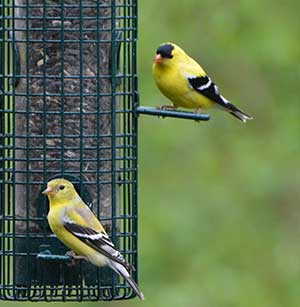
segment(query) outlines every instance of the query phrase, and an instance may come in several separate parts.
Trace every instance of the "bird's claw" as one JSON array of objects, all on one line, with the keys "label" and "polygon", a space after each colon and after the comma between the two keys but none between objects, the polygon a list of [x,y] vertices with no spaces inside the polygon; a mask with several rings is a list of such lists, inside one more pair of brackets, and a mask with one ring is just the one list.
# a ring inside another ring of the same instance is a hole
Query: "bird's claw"
[{"label": "bird's claw", "polygon": [[[201,110],[202,112],[201,108],[196,108],[194,112],[194,114],[198,115],[201,114]],[[195,119],[196,124],[197,123],[200,123],[200,120],[199,119]]]},{"label": "bird's claw", "polygon": [[[177,108],[177,107],[169,105],[164,105],[160,106],[155,107],[160,110],[176,110]],[[166,117],[162,115],[161,115],[158,116],[164,118]]]},{"label": "bird's claw", "polygon": [[177,107],[169,105],[164,105],[160,106],[155,107],[160,110],[176,110],[177,108]]},{"label": "bird's claw", "polygon": [[77,255],[76,254],[73,250],[71,250],[67,252],[66,255],[71,257],[72,259],[70,263],[69,262],[69,266],[73,266],[77,264],[75,263],[78,262],[80,260],[84,260],[88,261],[88,260],[85,256]]}]

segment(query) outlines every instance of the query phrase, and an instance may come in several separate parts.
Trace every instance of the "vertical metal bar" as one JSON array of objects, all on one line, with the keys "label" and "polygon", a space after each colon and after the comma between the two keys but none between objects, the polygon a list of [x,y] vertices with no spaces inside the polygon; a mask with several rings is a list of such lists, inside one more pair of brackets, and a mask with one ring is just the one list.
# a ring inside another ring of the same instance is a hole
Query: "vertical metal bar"
[{"label": "vertical metal bar", "polygon": [[[138,283],[138,256],[137,258],[138,245],[138,188],[137,190],[138,184],[138,120],[136,116],[132,116],[132,123],[133,145],[133,155],[134,159],[133,166],[132,188],[133,186],[132,197],[132,213],[135,217],[133,220],[133,228],[132,230],[135,234],[135,238],[132,246],[134,253],[134,262],[136,267],[135,278]],[[138,22],[137,18],[138,10],[138,1],[134,1],[133,10],[133,40],[132,57],[133,75],[134,73],[133,82],[133,103],[132,107],[133,109],[137,106],[139,106],[138,85],[137,70],[137,28]]]},{"label": "vertical metal bar", "polygon": [[[61,77],[60,75],[61,81],[61,166],[60,164],[62,176],[64,176],[65,170],[64,156],[65,152],[64,135],[64,102],[65,96],[64,81],[65,83],[64,76],[64,53],[65,45],[64,39],[65,39],[64,18],[64,14],[65,4],[64,0],[62,0],[61,3],[61,32],[60,30],[61,36],[61,43],[60,41],[61,47]],[[81,28],[82,21],[81,19],[80,22],[80,26]]]},{"label": "vertical metal bar", "polygon": [[[121,34],[120,39],[122,39],[123,52],[122,57],[122,85],[123,83],[122,92],[122,96],[123,126],[122,131],[123,135],[123,139],[122,143],[123,147],[121,153],[122,151],[123,163],[122,167],[123,189],[122,206],[123,210],[122,215],[123,228],[122,231],[123,243],[122,248],[124,255],[128,261],[127,248],[126,250],[127,242],[131,240],[127,234],[129,230],[128,225],[129,220],[128,215],[128,184],[127,162],[128,140],[128,135],[127,124],[128,115],[126,111],[127,107],[128,95],[127,88],[128,90],[128,81],[130,77],[128,69],[128,62],[129,60],[127,50],[131,43],[128,37],[128,33],[126,29],[128,23],[127,6],[127,1],[125,0],[122,3],[122,10],[120,14],[123,18],[120,25],[121,30],[119,30]],[[124,288],[124,295],[126,296],[129,288]],[[128,286],[124,281],[123,288]]]},{"label": "vertical metal bar", "polygon": [[[97,161],[96,188],[96,192],[97,198],[96,209],[97,217],[100,218],[100,183],[100,160],[101,154],[100,156],[101,146],[101,140],[100,136],[101,132],[100,127],[100,116],[101,110],[100,105],[101,101],[100,96],[100,83],[101,69],[100,56],[98,56],[97,59],[97,68],[96,72],[97,84],[96,92],[97,90],[97,126],[96,130],[97,142]],[[100,33],[100,1],[97,1],[97,6],[96,10],[97,10],[96,16],[97,20],[96,22],[97,34],[97,55],[100,55],[100,43],[101,45],[100,38],[101,40]],[[100,287],[101,285],[99,268],[97,268],[97,288],[98,290],[97,295],[97,299],[99,299],[100,295]]]},{"label": "vertical metal bar", "polygon": [[[5,132],[4,115],[4,102],[5,98],[4,93],[4,36],[4,18],[0,18],[0,23],[1,28],[0,35],[0,135],[1,133],[0,142],[0,194],[1,192],[0,199],[0,227],[2,235],[0,239],[1,243],[0,245],[2,253],[0,257],[1,260],[0,265],[1,273],[0,278],[1,284],[6,285],[5,274],[5,244],[4,240],[5,228],[5,224],[4,220],[5,216],[5,190],[4,177],[5,179],[4,170],[4,136]],[[0,15],[4,17],[4,1],[2,0],[0,3]],[[5,296],[5,290],[0,292],[2,298]]]},{"label": "vertical metal bar", "polygon": [[29,45],[30,42],[29,33],[30,26],[29,19],[31,17],[30,12],[30,2],[26,0],[26,19],[25,23],[26,23],[25,31],[26,51],[26,70],[25,74],[26,84],[26,95],[25,104],[26,102],[25,111],[26,116],[25,125],[25,140],[26,144],[25,154],[26,166],[25,187],[26,217],[26,243],[27,247],[26,254],[26,265],[25,274],[27,274],[27,293],[28,299],[30,298],[31,280],[30,272],[31,274],[30,265],[30,252],[31,248],[30,247],[31,243],[30,238],[30,219],[29,221],[30,216],[29,203],[30,197],[29,193],[30,175],[29,165],[30,157],[30,144],[29,140],[30,134],[29,124],[30,100],[30,76],[29,78],[30,73],[29,66],[30,68],[29,56],[30,52]]},{"label": "vertical metal bar", "polygon": [[13,55],[12,68],[11,66],[12,76],[12,94],[11,98],[12,114],[11,113],[12,119],[11,130],[10,130],[12,137],[12,160],[11,164],[12,168],[10,174],[12,194],[11,200],[12,210],[12,217],[13,215],[12,221],[13,229],[12,233],[13,237],[13,253],[12,257],[13,257],[12,263],[13,277],[13,297],[16,298],[16,220],[17,222],[16,215],[16,198],[15,193],[16,189],[15,184],[15,158],[16,160],[15,149],[16,145],[15,138],[15,96],[16,74],[16,69],[15,65],[17,61],[16,57],[19,56],[14,52],[16,44],[15,21],[15,0],[11,0],[10,2],[12,5],[11,14],[12,12],[12,25],[11,46],[10,51]]},{"label": "vertical metal bar", "polygon": [[[42,95],[43,104],[42,108],[43,116],[42,129],[43,133],[42,142],[42,155],[43,159],[42,166],[43,175],[42,176],[43,182],[47,182],[47,166],[46,168],[47,162],[47,122],[48,124],[47,115],[47,99],[46,95],[47,87],[47,83],[46,60],[47,48],[46,40],[47,18],[47,1],[43,1],[42,5],[43,9],[42,19],[43,17],[42,26],[42,41],[43,59],[42,57],[43,65],[42,72],[43,76],[42,85],[42,89],[43,97]],[[41,285],[43,291],[47,300],[46,292],[47,287],[45,281],[44,285]],[[47,199],[42,200],[45,202]],[[44,237],[44,242],[46,238]],[[44,232],[44,236],[46,235]]]},{"label": "vertical metal bar", "polygon": [[[11,131],[11,115],[10,111],[11,107],[11,97],[10,95],[11,91],[9,79],[10,74],[11,60],[12,55],[10,51],[10,34],[9,30],[11,25],[10,14],[9,8],[7,6],[4,13],[7,18],[5,24],[5,51],[4,56],[5,60],[4,83],[4,90],[10,94],[5,94],[5,106],[4,104],[5,112],[4,114],[5,118],[5,134],[4,143],[5,149],[4,153],[5,183],[5,201],[7,209],[7,216],[9,217],[9,221],[7,221],[7,234],[12,235],[12,219],[11,221],[12,213],[12,209],[9,180],[10,160],[10,153]],[[9,252],[8,261],[8,267],[11,267],[12,255],[11,256],[12,248],[12,242],[13,238],[7,238],[7,251]],[[12,274],[11,269],[7,269],[9,283],[11,283],[11,278]],[[6,3],[7,5],[10,3]]]},{"label": "vertical metal bar", "polygon": [[43,119],[42,127],[43,131],[43,139],[42,143],[43,151],[43,181],[46,182],[47,178],[47,171],[46,167],[47,155],[47,105],[46,96],[47,84],[46,63],[46,56],[47,52],[46,45],[46,36],[47,18],[46,14],[47,8],[47,2],[43,0],[43,19],[42,26],[43,24],[42,35],[42,39],[43,61],[43,67],[42,71],[43,75],[42,89],[43,93],[42,100],[43,98],[43,106],[42,110],[44,118]]},{"label": "vertical metal bar", "polygon": [[[80,173],[82,176],[83,170],[83,146],[84,142],[83,141],[84,136],[83,133],[83,101],[84,97],[83,96],[83,27],[83,5],[82,0],[80,0],[79,3],[79,9],[80,13],[79,20],[80,18],[79,27],[79,48],[80,52],[79,61],[79,68],[80,88],[80,97],[79,95],[80,103],[79,109],[80,111],[80,117],[79,119],[80,131]],[[82,179],[80,182],[80,191],[82,191]]]},{"label": "vertical metal bar", "polygon": [[[115,159],[116,153],[116,99],[115,95],[116,91],[116,62],[114,57],[111,63],[111,204],[112,232],[111,236],[114,243],[116,240],[116,195],[116,163]],[[116,48],[116,32],[115,25],[116,21],[115,17],[116,11],[116,0],[112,0],[111,5],[111,54],[115,56]],[[113,298],[115,295],[115,282],[112,278],[112,284]]]},{"label": "vertical metal bar", "polygon": [[[132,138],[131,119],[132,113],[126,113],[126,123],[125,132],[127,136],[126,141],[125,155],[127,159],[125,166],[126,184],[126,192],[125,196],[126,200],[126,213],[128,216],[126,220],[127,221],[126,225],[127,225],[126,231],[130,234],[127,239],[127,244],[125,245],[125,249],[131,252],[128,256],[132,263],[132,252],[133,252],[131,244],[133,239],[132,232],[132,211],[131,207],[132,203],[131,195],[132,177],[131,165],[132,153]],[[131,31],[129,30],[124,30],[126,35],[126,49],[126,75],[128,75],[128,78],[126,78],[126,99],[125,110],[132,110],[130,105],[132,98],[131,92],[132,94],[131,82],[132,78],[131,59],[132,40]],[[126,18],[124,28],[129,29],[132,27],[132,23],[131,0],[127,0],[124,14]]]},{"label": "vertical metal bar", "polygon": [[[83,153],[83,148],[84,144],[83,140],[84,136],[83,129],[84,128],[83,121],[84,120],[83,115],[84,110],[83,107],[83,76],[84,72],[83,65],[83,23],[83,5],[82,0],[80,0],[79,5],[80,16],[79,31],[79,40],[80,40],[79,44],[80,56],[79,55],[80,61],[79,65],[80,87],[80,104],[79,108],[80,112],[80,162],[80,191],[82,194],[83,188],[83,184],[82,180],[83,176],[83,158],[84,160]],[[83,300],[83,281],[81,277],[80,286],[80,300]],[[80,272],[82,271],[82,267],[80,264]]]}]

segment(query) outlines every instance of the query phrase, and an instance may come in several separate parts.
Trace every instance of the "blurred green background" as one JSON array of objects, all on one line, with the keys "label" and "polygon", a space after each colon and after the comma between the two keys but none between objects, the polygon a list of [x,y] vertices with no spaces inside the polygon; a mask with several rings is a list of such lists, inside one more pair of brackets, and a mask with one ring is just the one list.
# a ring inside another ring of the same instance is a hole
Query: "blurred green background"
[{"label": "blurred green background", "polygon": [[[155,106],[167,103],[154,84],[151,73],[152,58],[158,45],[163,42],[171,41],[180,45],[207,70],[225,96],[254,117],[253,121],[243,124],[233,117],[219,111],[211,111],[211,121],[199,123],[177,119],[161,119],[154,117],[141,116],[139,126],[139,265],[140,285],[146,297],[143,306],[160,307],[195,307],[277,307],[281,306],[300,307],[300,170],[300,113],[298,92],[300,77],[300,23],[299,18],[300,2],[296,0],[277,1],[271,0],[244,0],[240,1],[194,0],[175,1],[171,0],[139,1],[139,34],[138,47],[139,85],[141,104]],[[141,301],[135,300],[120,302],[81,303],[81,306],[139,306]],[[1,307],[12,303],[0,302]],[[52,302],[51,306],[57,306],[62,304]],[[21,303],[26,307],[34,303]]]}]

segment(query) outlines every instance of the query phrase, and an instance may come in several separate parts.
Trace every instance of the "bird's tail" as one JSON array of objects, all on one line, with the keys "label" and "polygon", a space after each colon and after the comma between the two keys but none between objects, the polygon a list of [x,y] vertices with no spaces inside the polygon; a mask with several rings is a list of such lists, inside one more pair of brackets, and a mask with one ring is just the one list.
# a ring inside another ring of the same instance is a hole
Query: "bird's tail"
[{"label": "bird's tail", "polygon": [[144,300],[144,296],[140,289],[127,270],[122,264],[112,261],[110,261],[110,266],[113,270],[124,278],[132,288],[140,299],[143,300]]},{"label": "bird's tail", "polygon": [[237,108],[237,107],[230,103],[226,106],[230,114],[237,118],[246,124],[247,120],[252,120],[253,118],[253,117],[247,114],[241,110]]}]

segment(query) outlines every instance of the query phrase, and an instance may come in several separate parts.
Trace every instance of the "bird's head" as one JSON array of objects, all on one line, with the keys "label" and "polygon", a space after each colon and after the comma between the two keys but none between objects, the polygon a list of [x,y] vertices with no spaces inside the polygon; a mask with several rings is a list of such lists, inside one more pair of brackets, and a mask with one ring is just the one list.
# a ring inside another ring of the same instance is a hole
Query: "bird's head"
[{"label": "bird's head", "polygon": [[47,185],[47,187],[42,193],[47,195],[50,201],[50,203],[53,201],[58,201],[60,202],[69,201],[77,197],[78,197],[78,195],[73,185],[70,181],[63,179],[54,179],[50,181],[49,181]]},{"label": "bird's head", "polygon": [[180,56],[185,54],[183,50],[179,47],[173,43],[165,43],[161,45],[157,48],[156,55],[153,61],[156,64],[161,64],[159,65],[168,64],[177,59],[180,57]]}]

